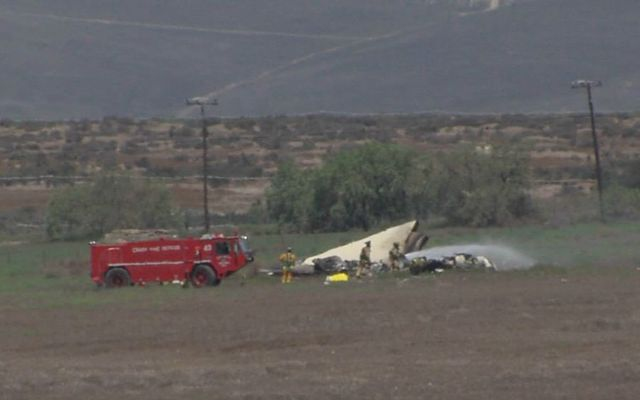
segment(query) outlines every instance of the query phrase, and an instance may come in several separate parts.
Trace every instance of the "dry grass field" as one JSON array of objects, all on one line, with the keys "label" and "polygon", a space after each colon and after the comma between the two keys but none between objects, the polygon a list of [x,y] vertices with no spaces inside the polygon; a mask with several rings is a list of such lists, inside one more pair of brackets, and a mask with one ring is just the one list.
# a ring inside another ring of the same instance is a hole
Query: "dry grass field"
[{"label": "dry grass field", "polygon": [[640,271],[602,269],[570,272],[455,273],[432,276],[386,278],[326,287],[318,278],[300,279],[285,287],[274,281],[232,279],[213,290],[185,290],[175,287],[135,288],[91,293],[92,303],[61,307],[28,301],[24,304],[1,303],[0,385],[3,399],[321,399],[333,398],[392,399],[436,398],[441,399],[636,399],[640,389],[640,310]]},{"label": "dry grass field", "polygon": [[[152,285],[115,290],[96,290],[88,277],[87,243],[22,243],[9,235],[0,242],[0,399],[404,399],[636,399],[640,390],[640,271],[639,224],[629,221],[622,223],[575,225],[569,223],[481,230],[458,228],[430,230],[433,246],[468,243],[496,243],[512,246],[535,258],[540,265],[529,271],[498,272],[451,272],[413,277],[403,274],[325,286],[321,277],[301,278],[284,287],[277,279],[254,275],[256,268],[273,264],[276,254],[289,244],[303,257],[347,242],[363,232],[311,235],[262,235],[247,227],[258,256],[257,262],[213,289],[194,290]],[[405,144],[419,151],[444,151],[459,146],[514,144],[525,146],[531,154],[540,197],[590,188],[590,141],[582,116],[414,117],[316,117],[310,116],[212,122],[212,173],[229,177],[270,177],[279,159],[293,157],[299,165],[316,166],[325,154],[372,139]],[[192,121],[142,121],[107,119],[64,123],[0,123],[0,176],[78,176],[111,169],[136,176],[179,178],[168,182],[178,206],[199,209],[201,192],[197,177],[201,160],[197,125]],[[639,157],[640,143],[636,131],[640,117],[612,115],[602,121],[603,157],[608,166]],[[219,182],[211,188],[211,210],[216,213],[242,212],[263,195],[267,179]],[[40,182],[15,182],[2,188],[0,212],[43,210],[53,186]],[[555,208],[560,223],[579,206],[562,203]]]},{"label": "dry grass field", "polygon": [[391,275],[325,286],[322,277],[296,278],[291,285],[282,286],[277,278],[254,275],[255,268],[271,265],[284,243],[292,244],[302,257],[358,237],[359,233],[304,235],[251,235],[257,262],[211,289],[183,289],[175,285],[103,290],[95,288],[88,277],[87,243],[2,244],[0,252],[0,398],[5,399],[343,399],[568,399],[636,399],[640,389],[640,273],[639,224],[620,224],[502,229],[455,229],[429,230],[434,246],[458,243],[502,243],[537,259],[540,265],[528,271],[492,272],[446,272],[435,275]]}]

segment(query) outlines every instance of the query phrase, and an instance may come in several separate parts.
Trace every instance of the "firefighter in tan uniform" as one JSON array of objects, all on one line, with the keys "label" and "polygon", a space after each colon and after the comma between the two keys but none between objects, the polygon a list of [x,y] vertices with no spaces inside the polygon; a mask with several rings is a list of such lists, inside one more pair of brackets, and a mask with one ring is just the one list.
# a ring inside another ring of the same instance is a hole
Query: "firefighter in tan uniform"
[{"label": "firefighter in tan uniform", "polygon": [[296,261],[296,257],[293,252],[291,247],[288,247],[286,252],[280,255],[279,260],[281,264],[282,270],[282,284],[289,283],[292,281],[293,274],[292,270],[294,266]]},{"label": "firefighter in tan uniform", "polygon": [[356,278],[361,278],[364,269],[369,269],[371,262],[371,242],[367,241],[361,251],[359,261],[356,272]]},{"label": "firefighter in tan uniform", "polygon": [[392,272],[398,271],[400,270],[401,260],[403,256],[400,250],[398,241],[393,243],[393,248],[389,251],[389,255],[390,267]]}]

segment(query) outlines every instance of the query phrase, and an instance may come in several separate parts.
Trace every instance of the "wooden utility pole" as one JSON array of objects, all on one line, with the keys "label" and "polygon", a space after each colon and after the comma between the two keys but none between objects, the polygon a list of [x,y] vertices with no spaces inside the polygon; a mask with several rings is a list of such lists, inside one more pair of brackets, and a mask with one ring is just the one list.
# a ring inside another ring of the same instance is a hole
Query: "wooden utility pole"
[{"label": "wooden utility pole", "polygon": [[186,105],[196,105],[200,107],[200,111],[202,124],[202,145],[203,151],[202,162],[203,184],[203,201],[204,221],[205,233],[209,233],[210,227],[210,223],[208,205],[208,166],[207,162],[208,158],[208,134],[204,108],[206,105],[217,106],[218,102],[216,99],[210,100],[199,98],[186,99]]},{"label": "wooden utility pole", "polygon": [[590,113],[591,128],[595,161],[595,167],[599,204],[600,220],[605,223],[605,217],[603,203],[603,194],[602,173],[598,140],[596,130],[594,108],[592,96],[592,87],[598,87],[602,86],[602,82],[598,81],[579,80],[572,83],[572,88],[586,88],[587,90],[588,102]]}]

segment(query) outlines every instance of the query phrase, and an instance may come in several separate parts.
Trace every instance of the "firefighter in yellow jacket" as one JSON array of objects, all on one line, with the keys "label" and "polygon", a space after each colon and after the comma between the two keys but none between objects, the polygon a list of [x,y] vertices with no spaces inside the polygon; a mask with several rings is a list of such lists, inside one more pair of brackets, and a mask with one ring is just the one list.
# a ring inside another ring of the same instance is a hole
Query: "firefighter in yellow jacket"
[{"label": "firefighter in yellow jacket", "polygon": [[361,278],[363,272],[365,268],[369,270],[371,263],[371,242],[366,240],[365,245],[361,250],[359,261],[356,272],[356,278]]},{"label": "firefighter in yellow jacket", "polygon": [[392,272],[399,271],[400,269],[401,264],[401,260],[403,256],[400,250],[398,241],[393,243],[393,248],[389,251],[389,255],[390,267]]},{"label": "firefighter in yellow jacket", "polygon": [[282,270],[282,283],[291,283],[293,275],[293,271],[292,271],[296,261],[296,257],[291,248],[292,247],[288,247],[286,252],[280,255],[279,260],[281,264]]}]

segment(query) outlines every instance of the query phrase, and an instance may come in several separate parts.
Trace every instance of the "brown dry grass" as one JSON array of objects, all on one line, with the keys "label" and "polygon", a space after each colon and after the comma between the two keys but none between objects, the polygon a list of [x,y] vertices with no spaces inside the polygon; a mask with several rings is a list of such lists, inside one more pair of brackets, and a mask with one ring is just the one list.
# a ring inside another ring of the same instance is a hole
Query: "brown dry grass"
[{"label": "brown dry grass", "polygon": [[[565,172],[591,166],[591,140],[587,120],[551,115],[547,116],[493,116],[489,117],[423,116],[381,116],[364,121],[357,117],[282,117],[251,120],[227,120],[210,126],[210,152],[213,175],[241,174],[241,167],[257,168],[265,176],[274,172],[279,159],[293,157],[300,166],[317,167],[328,153],[376,138],[382,138],[425,153],[447,151],[460,145],[519,144],[530,146],[533,171],[542,176],[569,178]],[[106,119],[100,122],[74,123],[19,123],[0,127],[0,172],[4,175],[21,175],[61,169],[64,162],[69,162],[77,174],[112,168],[137,174],[158,175],[198,175],[200,171],[199,127],[192,121],[126,121],[115,119]],[[632,131],[640,119],[638,115],[599,116],[604,162],[635,158],[640,153],[640,141]],[[242,212],[263,195],[266,183],[254,180],[247,185],[234,183],[213,188],[211,210],[216,213]],[[17,209],[25,206],[44,208],[48,199],[50,188],[33,185],[4,187],[0,199],[0,211]],[[173,186],[172,191],[180,207],[200,208],[199,184]]]},{"label": "brown dry grass", "polygon": [[44,185],[20,185],[18,186],[4,187],[0,196],[0,211],[15,210],[27,207],[44,208],[48,201],[52,190]]},{"label": "brown dry grass", "polygon": [[[283,287],[274,281],[240,285],[238,280],[227,281],[214,290],[183,290],[176,288],[138,288],[94,293],[106,304],[92,307],[48,308],[0,307],[1,331],[0,385],[3,399],[328,399],[408,399],[427,398],[450,399],[636,399],[640,389],[640,311],[640,272],[607,270],[603,272],[473,274],[455,273],[406,279],[386,279],[326,287],[314,278]],[[171,292],[170,301],[156,302],[159,291]]]}]

